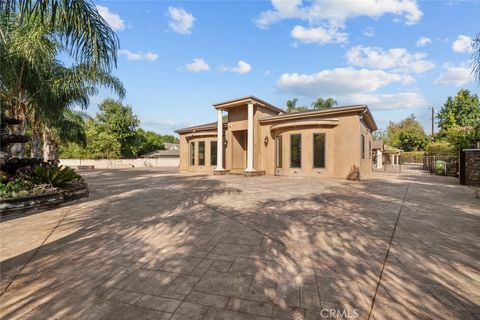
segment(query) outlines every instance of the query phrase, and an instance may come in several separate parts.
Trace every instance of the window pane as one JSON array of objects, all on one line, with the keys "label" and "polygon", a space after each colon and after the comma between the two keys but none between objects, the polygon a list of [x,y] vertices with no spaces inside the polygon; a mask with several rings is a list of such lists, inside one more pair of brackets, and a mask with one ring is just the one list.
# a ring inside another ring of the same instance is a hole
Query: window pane
[{"label": "window pane", "polygon": [[190,144],[190,165],[193,166],[195,165],[195,144],[196,143],[192,142]]},{"label": "window pane", "polygon": [[217,165],[217,142],[215,141],[211,141],[210,144],[210,163],[213,167],[213,165]]},{"label": "window pane", "polygon": [[314,142],[313,140],[314,146],[314,167],[317,168],[325,168],[325,134],[314,134]]},{"label": "window pane", "polygon": [[371,159],[372,155],[372,147],[371,140],[369,140],[369,145],[368,143],[369,147],[368,151],[369,153],[369,159]]},{"label": "window pane", "polygon": [[294,168],[300,168],[301,166],[301,134],[294,134],[289,137],[291,138],[290,149],[291,167]]},{"label": "window pane", "polygon": [[206,142],[202,141],[198,143],[198,165],[200,166],[204,166],[205,164],[205,143]]},{"label": "window pane", "polygon": [[365,159],[365,136],[363,135],[361,135],[361,159]]},{"label": "window pane", "polygon": [[282,149],[282,136],[278,136],[276,139],[276,167],[278,168],[282,168],[282,158],[283,154]]}]

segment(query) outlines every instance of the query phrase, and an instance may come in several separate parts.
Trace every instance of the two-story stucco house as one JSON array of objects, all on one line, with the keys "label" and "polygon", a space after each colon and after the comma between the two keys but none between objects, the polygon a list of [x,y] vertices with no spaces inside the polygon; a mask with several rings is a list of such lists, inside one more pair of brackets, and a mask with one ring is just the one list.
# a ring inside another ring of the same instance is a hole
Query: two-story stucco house
[{"label": "two-story stucco house", "polygon": [[[240,173],[247,176],[256,175],[281,175],[318,176],[355,179],[369,174],[372,170],[372,132],[378,129],[367,105],[357,105],[302,112],[288,113],[281,109],[253,96],[249,96],[212,105],[217,111],[217,122],[176,130],[180,137],[180,171],[209,172],[217,174]],[[224,119],[223,112],[228,114],[228,122]]]}]

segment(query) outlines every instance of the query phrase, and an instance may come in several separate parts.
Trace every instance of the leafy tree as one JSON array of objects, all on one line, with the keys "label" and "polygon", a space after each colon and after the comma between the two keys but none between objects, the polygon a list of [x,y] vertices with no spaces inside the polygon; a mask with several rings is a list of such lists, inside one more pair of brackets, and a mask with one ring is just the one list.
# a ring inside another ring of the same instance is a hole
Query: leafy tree
[{"label": "leafy tree", "polygon": [[456,151],[454,146],[447,141],[443,140],[439,140],[441,141],[430,142],[427,146],[425,150],[429,155],[443,155],[454,154]]},{"label": "leafy tree", "polygon": [[91,119],[86,121],[87,145],[87,152],[88,158],[99,159],[103,158],[112,159],[117,159],[122,157],[121,151],[122,147],[121,144],[117,138],[103,126],[98,123],[95,119]]},{"label": "leafy tree", "polygon": [[424,150],[428,142],[428,138],[424,130],[422,125],[418,122],[413,114],[411,116],[403,120],[398,123],[390,122],[386,130],[386,143],[394,147],[401,149],[405,151],[413,151]]},{"label": "leafy tree", "polygon": [[[107,135],[109,141],[113,142],[112,147],[119,149],[108,153],[110,156],[117,157],[131,157],[135,155],[135,146],[136,130],[140,123],[138,116],[134,115],[131,107],[120,102],[112,99],[105,99],[99,106],[99,112],[96,116],[97,121],[96,125],[99,136],[93,141],[100,139],[105,139]],[[96,141],[97,145],[100,142]]]},{"label": "leafy tree", "polygon": [[136,130],[136,141],[135,146],[137,149],[135,153],[138,156],[157,150],[163,150],[164,146],[163,145],[164,141],[162,136],[154,132],[150,131],[146,131],[140,128]]},{"label": "leafy tree", "polygon": [[449,97],[437,115],[437,117],[440,129],[439,137],[448,141],[458,149],[466,148],[475,144],[476,141],[480,141],[480,100],[476,94],[472,95],[469,90],[461,89],[454,98]]},{"label": "leafy tree", "polygon": [[461,89],[454,98],[448,97],[442,108],[437,114],[438,124],[441,130],[446,130],[455,125],[462,126],[472,126],[476,124],[480,121],[480,104],[478,96],[476,94],[472,95],[469,90]]},{"label": "leafy tree", "polygon": [[172,135],[163,135],[161,136],[164,143],[172,143],[177,144],[179,143],[179,139],[176,137]]},{"label": "leafy tree", "polygon": [[312,103],[311,105],[313,109],[326,109],[331,108],[337,105],[337,101],[330,97],[326,99],[320,98],[319,98],[313,102]]}]

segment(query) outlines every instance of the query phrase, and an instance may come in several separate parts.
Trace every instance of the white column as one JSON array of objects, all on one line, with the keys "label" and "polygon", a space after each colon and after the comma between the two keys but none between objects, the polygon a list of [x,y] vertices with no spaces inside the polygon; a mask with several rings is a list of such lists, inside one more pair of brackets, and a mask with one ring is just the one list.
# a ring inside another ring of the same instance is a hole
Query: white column
[{"label": "white column", "polygon": [[223,165],[223,114],[221,109],[218,109],[217,112],[217,165],[215,170],[219,171],[223,171],[224,170]]},{"label": "white column", "polygon": [[247,138],[247,167],[244,171],[256,171],[253,167],[253,114],[253,103],[249,103],[248,106],[248,117]]},{"label": "white column", "polygon": [[380,150],[375,151],[377,152],[376,165],[377,168],[380,169],[382,168],[382,159],[383,161],[382,156],[383,158],[382,151]]}]

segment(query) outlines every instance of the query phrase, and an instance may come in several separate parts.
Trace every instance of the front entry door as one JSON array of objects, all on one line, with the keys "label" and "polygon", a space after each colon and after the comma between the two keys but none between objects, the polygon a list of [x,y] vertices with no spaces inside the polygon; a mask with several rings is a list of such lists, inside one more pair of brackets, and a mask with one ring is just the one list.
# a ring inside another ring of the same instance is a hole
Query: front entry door
[{"label": "front entry door", "polygon": [[240,131],[232,131],[233,135],[232,158],[232,170],[239,170],[243,171],[246,167],[246,161],[247,139],[247,130],[242,130]]}]

